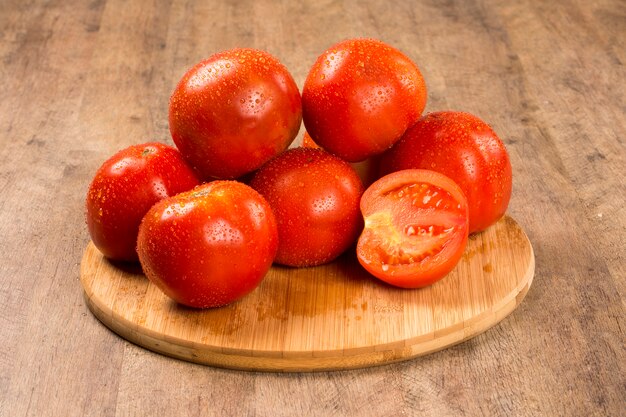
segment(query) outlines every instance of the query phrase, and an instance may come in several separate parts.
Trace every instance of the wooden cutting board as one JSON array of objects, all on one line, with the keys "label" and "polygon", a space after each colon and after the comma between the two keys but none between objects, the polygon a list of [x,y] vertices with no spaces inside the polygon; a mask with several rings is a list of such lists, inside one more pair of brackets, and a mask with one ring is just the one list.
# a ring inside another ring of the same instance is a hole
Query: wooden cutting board
[{"label": "wooden cutting board", "polygon": [[534,253],[527,236],[515,221],[507,216],[486,231],[470,238],[463,259],[448,276],[429,287],[417,290],[405,290],[392,287],[372,278],[361,268],[352,252],[325,266],[300,269],[274,266],[258,288],[238,302],[218,309],[196,310],[180,306],[166,297],[142,275],[140,269],[111,263],[102,256],[91,242],[86,249],[81,266],[81,280],[89,308],[100,321],[127,340],[156,352],[197,363],[237,369],[269,371],[314,371],[365,367],[403,360],[436,351],[476,336],[498,323],[517,307],[530,287],[534,272]]}]

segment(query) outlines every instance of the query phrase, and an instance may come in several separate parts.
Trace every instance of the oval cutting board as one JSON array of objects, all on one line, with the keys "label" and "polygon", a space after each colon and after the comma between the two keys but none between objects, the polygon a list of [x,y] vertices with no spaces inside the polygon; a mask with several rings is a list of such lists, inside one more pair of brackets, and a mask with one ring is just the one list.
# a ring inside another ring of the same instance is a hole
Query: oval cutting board
[{"label": "oval cutting board", "polygon": [[114,264],[105,259],[90,241],[81,262],[81,280],[89,308],[101,322],[127,340],[156,352],[193,362],[236,369],[271,371],[310,371],[357,368],[399,361],[436,351],[476,336],[499,322],[517,307],[530,287],[534,272],[534,254],[527,236],[515,221],[507,216],[484,232],[470,238],[462,260],[448,276],[429,287],[417,290],[404,290],[389,286],[371,277],[360,267],[352,251],[331,264],[318,267],[299,269],[274,266],[257,289],[239,301],[219,309],[193,310],[176,304],[164,295],[141,274],[140,268]]}]

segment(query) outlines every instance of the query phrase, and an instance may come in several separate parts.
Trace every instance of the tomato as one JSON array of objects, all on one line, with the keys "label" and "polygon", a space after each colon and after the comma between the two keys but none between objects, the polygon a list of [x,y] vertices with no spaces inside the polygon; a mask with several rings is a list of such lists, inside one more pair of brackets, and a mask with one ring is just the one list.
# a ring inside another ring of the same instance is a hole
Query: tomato
[{"label": "tomato", "polygon": [[251,49],[233,49],[216,54],[194,66],[182,78],[171,96],[169,108],[169,123],[173,141],[190,164],[200,171],[204,179],[215,178],[235,178],[257,169],[265,162],[287,148],[296,136],[301,124],[301,102],[299,90],[288,70],[274,57],[265,52]]},{"label": "tomato", "polygon": [[354,39],[338,43],[319,56],[310,71],[304,85],[302,96],[303,118],[306,129],[316,143],[328,151],[350,162],[358,162],[386,150],[401,137],[405,130],[418,120],[425,106],[427,96],[425,82],[416,64],[400,51],[380,41],[368,39]]},{"label": "tomato", "polygon": [[430,285],[445,276],[456,266],[464,251],[468,237],[468,211],[466,199],[458,185],[443,175],[433,171],[412,169],[395,172],[380,179],[371,185],[363,194],[360,206],[366,224],[357,244],[357,256],[361,265],[374,276],[392,285],[405,288],[416,288]]},{"label": "tomato", "polygon": [[427,114],[410,128],[399,142],[383,155],[381,163],[381,172],[386,173],[411,168],[418,168],[435,170],[449,177],[459,185],[465,194],[469,205],[470,233],[483,230],[497,221],[506,211],[510,199],[512,187],[512,170],[510,160],[505,146],[490,126],[477,117],[463,112],[446,111]]},{"label": "tomato", "polygon": [[266,200],[249,186],[235,181],[215,181],[199,186],[192,190],[161,201],[151,208],[141,223],[138,239],[138,252],[143,270],[147,277],[168,296],[179,303],[196,308],[216,307],[230,303],[248,294],[258,286],[270,268],[277,250],[278,240],[275,218]]},{"label": "tomato", "polygon": [[359,210],[359,203],[363,188],[360,179],[352,167],[344,161],[320,149],[306,148],[296,148],[286,151],[266,164],[253,176],[250,185],[264,196],[272,207],[278,224],[279,246],[275,261],[281,264],[298,267],[318,265],[329,262],[336,258],[354,243],[362,227],[362,221]]},{"label": "tomato", "polygon": [[[361,180],[364,186],[368,186],[378,178],[379,174],[379,158],[381,157],[377,155],[360,162],[349,163],[354,169]],[[305,130],[302,142],[302,147],[309,148],[316,148],[321,149]]]},{"label": "tomato", "polygon": [[86,199],[86,221],[91,238],[96,247],[108,258],[123,261],[137,261],[136,243],[139,226],[142,218],[157,201],[167,197],[191,189],[200,183],[195,174],[175,148],[159,143],[146,143],[129,147],[116,153],[99,168],[89,187]]}]

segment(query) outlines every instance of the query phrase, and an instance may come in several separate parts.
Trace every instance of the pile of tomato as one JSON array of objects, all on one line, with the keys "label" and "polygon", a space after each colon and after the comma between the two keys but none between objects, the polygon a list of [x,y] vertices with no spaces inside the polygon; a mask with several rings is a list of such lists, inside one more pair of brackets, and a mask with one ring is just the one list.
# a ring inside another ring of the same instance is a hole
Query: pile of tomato
[{"label": "pile of tomato", "polygon": [[[427,98],[426,84],[418,66],[400,51],[376,39],[352,39],[335,44],[316,59],[300,92],[288,70],[272,55],[255,49],[235,49],[218,53],[192,67],[177,84],[169,103],[169,127],[176,148],[155,142],[132,146],[114,155],[99,168],[89,188],[86,201],[86,220],[93,243],[108,259],[140,263],[147,277],[172,299],[189,306],[202,308],[221,306],[241,298],[256,288],[274,263],[297,268],[327,264],[356,245],[357,260],[371,275],[397,287],[414,288],[426,286],[449,274],[463,254],[469,235],[487,229],[505,213],[511,194],[511,165],[503,142],[485,122],[468,113],[448,111],[423,114]],[[289,149],[303,122],[306,130],[302,146]]]}]

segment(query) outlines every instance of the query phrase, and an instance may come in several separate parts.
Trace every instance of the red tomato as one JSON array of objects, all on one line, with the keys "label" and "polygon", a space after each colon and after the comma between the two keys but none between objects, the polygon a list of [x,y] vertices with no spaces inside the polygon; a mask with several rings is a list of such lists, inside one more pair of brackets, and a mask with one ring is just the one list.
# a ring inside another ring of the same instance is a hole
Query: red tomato
[{"label": "red tomato", "polygon": [[253,177],[250,184],[268,200],[277,219],[279,239],[279,248],[275,261],[281,264],[298,267],[318,265],[329,262],[336,258],[354,243],[363,225],[359,210],[359,201],[364,188],[358,176],[348,163],[320,149],[306,148],[295,148],[285,152],[264,165]]},{"label": "red tomato", "polygon": [[425,106],[427,96],[425,82],[417,66],[406,56],[396,49],[380,41],[367,39],[355,39],[338,43],[330,48],[319,57],[311,69],[305,82],[302,96],[303,116],[305,127],[315,142],[328,151],[350,162],[358,162],[386,150],[401,137],[405,130],[418,120]]},{"label": "red tomato", "polygon": [[360,263],[368,272],[387,283],[404,288],[416,288],[430,285],[445,276],[456,266],[464,251],[468,237],[468,212],[466,200],[460,188],[452,180],[437,172],[425,170],[405,170],[390,174],[378,180],[365,191],[361,200],[361,210],[366,223],[357,245],[357,255]]},{"label": "red tomato", "polygon": [[266,52],[250,49],[233,49],[213,55],[190,69],[179,82],[171,98],[169,108],[169,123],[173,140],[183,155],[205,178],[235,178],[257,169],[265,162],[287,148],[296,136],[301,125],[301,102],[298,88],[289,72],[278,60]]},{"label": "red tomato", "polygon": [[381,172],[386,173],[411,168],[429,169],[440,172],[454,180],[463,190],[469,204],[470,233],[483,230],[497,221],[505,213],[510,199],[512,187],[512,170],[508,154],[503,143],[489,126],[477,117],[467,113],[450,111],[427,114],[405,133],[402,139],[383,155],[381,163]]},{"label": "red tomato", "polygon": [[278,239],[275,219],[267,202],[255,191],[247,185],[233,181],[214,181],[160,202],[151,208],[142,221],[138,238],[138,254],[146,276],[167,295],[179,303],[196,308],[216,307],[230,303],[246,295],[258,286],[270,268],[277,249]]},{"label": "red tomato", "polygon": [[154,203],[164,198],[190,189],[199,184],[194,172],[187,166],[179,152],[175,149],[160,143],[148,143],[129,147],[117,153],[105,162],[98,170],[89,188],[86,199],[86,221],[91,238],[97,248],[107,257],[114,260],[137,261],[136,243],[139,226],[142,218]]}]

